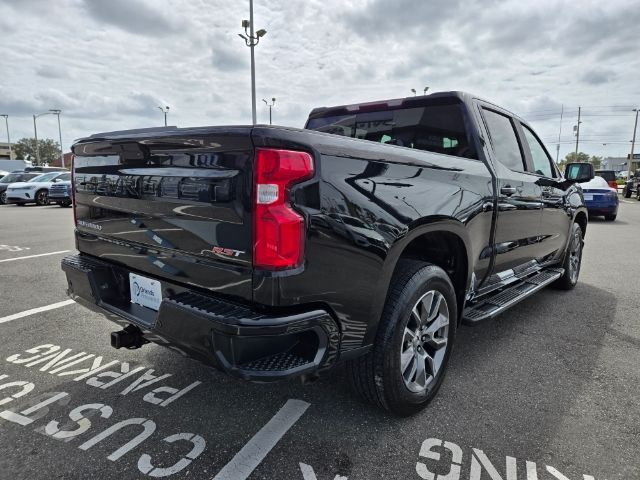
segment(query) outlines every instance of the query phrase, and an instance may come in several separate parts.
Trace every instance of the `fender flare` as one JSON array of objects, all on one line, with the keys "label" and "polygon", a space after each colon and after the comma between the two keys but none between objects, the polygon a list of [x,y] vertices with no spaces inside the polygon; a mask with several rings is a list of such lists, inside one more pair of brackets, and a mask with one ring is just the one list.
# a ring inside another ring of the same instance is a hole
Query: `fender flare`
[{"label": "fender flare", "polygon": [[467,261],[467,267],[465,291],[469,288],[473,263],[470,254],[471,253],[469,234],[464,224],[453,218],[440,216],[423,218],[409,225],[406,233],[395,241],[389,249],[380,272],[380,280],[373,291],[370,315],[372,320],[368,325],[364,343],[366,345],[374,342],[377,329],[384,306],[393,273],[402,254],[411,242],[424,234],[442,232],[453,234],[459,238],[464,244]]}]

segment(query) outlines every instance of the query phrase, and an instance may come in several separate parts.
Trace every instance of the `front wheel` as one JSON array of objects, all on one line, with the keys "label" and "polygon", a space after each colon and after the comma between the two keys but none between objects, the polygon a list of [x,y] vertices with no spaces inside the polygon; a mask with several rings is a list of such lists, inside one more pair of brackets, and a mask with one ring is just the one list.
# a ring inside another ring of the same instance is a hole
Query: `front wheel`
[{"label": "front wheel", "polygon": [[47,205],[49,204],[48,191],[43,189],[38,191],[35,198],[36,200],[36,204],[39,206]]},{"label": "front wheel", "polygon": [[455,291],[447,274],[439,267],[419,261],[400,260],[392,279],[373,349],[364,356],[350,362],[349,367],[352,382],[357,392],[368,401],[400,416],[408,416],[422,410],[434,396],[442,383],[455,338],[457,319],[457,307]]},{"label": "front wheel", "polygon": [[6,204],[6,191],[1,193],[0,194],[0,205],[5,204]]},{"label": "front wheel", "polygon": [[555,281],[553,285],[557,288],[564,290],[569,290],[574,288],[577,283],[581,267],[582,252],[584,243],[583,239],[582,230],[579,224],[575,223],[572,226],[571,234],[562,266],[564,273],[559,279]]}]

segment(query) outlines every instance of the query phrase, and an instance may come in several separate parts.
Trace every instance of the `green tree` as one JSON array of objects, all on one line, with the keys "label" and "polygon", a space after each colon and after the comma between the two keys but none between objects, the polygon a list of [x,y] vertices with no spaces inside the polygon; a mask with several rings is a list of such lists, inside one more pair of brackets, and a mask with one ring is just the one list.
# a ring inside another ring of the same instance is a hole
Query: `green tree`
[{"label": "green tree", "polygon": [[579,152],[577,156],[575,152],[570,152],[565,156],[564,163],[588,162],[590,159],[589,155],[583,152]]},{"label": "green tree", "polygon": [[599,169],[601,168],[601,164],[603,157],[594,155],[590,158],[589,162],[593,164],[595,169]]},{"label": "green tree", "polygon": [[[47,164],[60,157],[61,152],[60,145],[52,139],[39,139],[38,142],[40,158],[40,164]],[[35,138],[22,138],[17,142],[13,148],[16,156],[16,158],[34,161],[32,162],[37,165],[36,144]]]}]

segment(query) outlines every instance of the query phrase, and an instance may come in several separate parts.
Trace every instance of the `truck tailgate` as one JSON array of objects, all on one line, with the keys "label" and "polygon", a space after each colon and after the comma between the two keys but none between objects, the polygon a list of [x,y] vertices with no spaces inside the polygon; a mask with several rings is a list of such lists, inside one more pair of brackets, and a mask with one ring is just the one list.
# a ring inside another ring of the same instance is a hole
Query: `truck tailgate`
[{"label": "truck tailgate", "polygon": [[252,219],[251,215],[253,146],[250,127],[224,127],[219,130],[205,129],[176,130],[168,128],[95,135],[79,141],[74,146],[74,178],[78,249],[82,252],[125,266],[135,272],[250,300],[252,272]]}]

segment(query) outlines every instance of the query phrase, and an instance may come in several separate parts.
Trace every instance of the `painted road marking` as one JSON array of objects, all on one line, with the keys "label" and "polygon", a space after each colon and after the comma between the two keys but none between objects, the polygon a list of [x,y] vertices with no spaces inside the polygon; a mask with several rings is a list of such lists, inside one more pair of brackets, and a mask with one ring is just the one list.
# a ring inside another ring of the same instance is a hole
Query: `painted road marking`
[{"label": "painted road marking", "polygon": [[65,250],[63,251],[59,251],[40,254],[31,255],[13,258],[0,260],[0,263],[13,261],[27,259],[38,257],[53,255],[67,253],[71,251],[69,250]]},{"label": "painted road marking", "polygon": [[13,252],[21,251],[26,250],[30,250],[30,247],[11,246],[9,245],[0,245],[0,250],[5,250]]},{"label": "painted road marking", "polygon": [[301,400],[289,399],[285,404],[269,421],[233,458],[212,480],[245,480],[255,469],[284,435],[298,420],[306,411],[310,404]]},{"label": "painted road marking", "polygon": [[[299,464],[304,480],[317,480],[317,477],[313,468],[309,465],[300,462]],[[334,476],[334,480],[348,480],[348,477],[343,476],[339,475]]]},{"label": "painted road marking", "polygon": [[0,324],[35,314],[42,312],[51,310],[59,308],[75,303],[74,300],[67,300],[44,306],[35,308],[0,318]]}]

